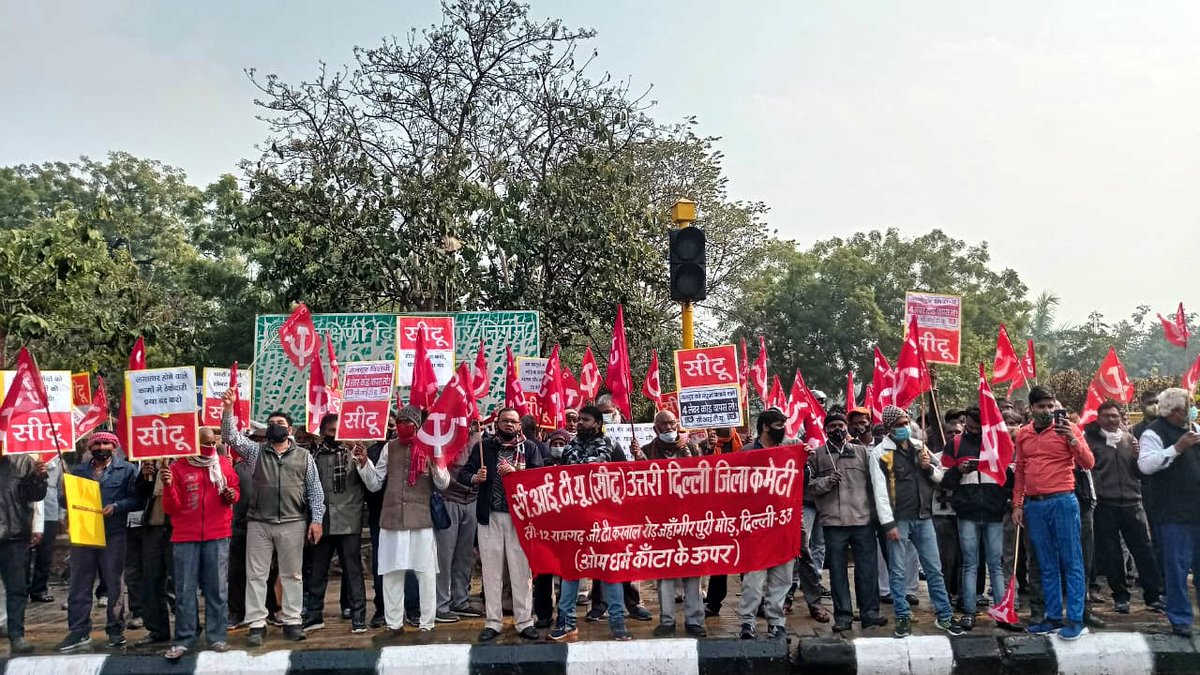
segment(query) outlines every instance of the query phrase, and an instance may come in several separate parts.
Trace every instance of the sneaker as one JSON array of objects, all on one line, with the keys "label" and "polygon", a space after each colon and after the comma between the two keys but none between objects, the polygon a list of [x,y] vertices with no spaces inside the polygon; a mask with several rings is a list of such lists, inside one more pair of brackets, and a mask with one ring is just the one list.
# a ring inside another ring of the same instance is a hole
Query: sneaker
[{"label": "sneaker", "polygon": [[1147,604],[1148,611],[1159,614],[1165,614],[1165,603],[1159,599],[1155,601]]},{"label": "sneaker", "polygon": [[895,627],[892,635],[896,638],[905,638],[911,636],[911,619],[908,617],[897,617],[895,621]]},{"label": "sneaker", "polygon": [[585,621],[590,622],[595,622],[604,618],[607,614],[607,608],[592,607],[585,616]]},{"label": "sneaker", "polygon": [[275,613],[269,613],[265,621],[268,624],[272,626],[281,627],[284,625],[283,620]]},{"label": "sneaker", "polygon": [[479,618],[483,616],[483,612],[473,607],[468,604],[450,608],[450,612],[454,613],[461,617],[475,618]]},{"label": "sneaker", "polygon": [[541,636],[537,628],[533,626],[530,626],[519,632],[519,636],[523,639],[531,641],[535,641],[540,640]]},{"label": "sneaker", "polygon": [[964,633],[963,628],[956,623],[952,617],[948,618],[936,619],[935,625],[937,628],[953,636],[960,636]]},{"label": "sneaker", "polygon": [[974,628],[976,621],[976,616],[973,614],[964,614],[959,618],[958,624],[963,631],[970,631]]},{"label": "sneaker", "polygon": [[386,619],[384,613],[378,613],[373,614],[372,618],[369,624],[370,628],[375,629],[383,628],[386,624]]},{"label": "sneaker", "polygon": [[479,642],[490,642],[499,636],[499,632],[493,628],[485,627],[480,633],[478,637]]},{"label": "sneaker", "polygon": [[556,642],[575,642],[578,638],[578,632],[577,628],[574,624],[568,625],[560,623],[549,634],[550,639]]},{"label": "sneaker", "polygon": [[617,624],[610,627],[611,632],[611,636],[614,641],[628,641],[632,640],[632,634],[627,629],[625,625],[622,622],[621,624]]},{"label": "sneaker", "polygon": [[16,637],[14,638],[10,638],[10,653],[13,654],[24,655],[32,653],[34,650],[34,646],[23,637]]},{"label": "sneaker", "polygon": [[1070,623],[1060,629],[1057,635],[1061,640],[1072,641],[1077,639],[1089,632],[1088,628],[1080,624]]},{"label": "sneaker", "polygon": [[293,642],[297,642],[306,640],[306,636],[304,628],[302,626],[294,625],[287,625],[283,627],[283,634],[285,639]]},{"label": "sneaker", "polygon": [[260,647],[264,644],[265,631],[264,627],[252,628],[249,631],[247,638],[247,644],[252,647]]},{"label": "sneaker", "polygon": [[659,638],[674,637],[676,634],[676,628],[675,624],[659,624],[653,631],[652,635]]},{"label": "sneaker", "polygon": [[756,637],[756,633],[754,624],[748,623],[742,623],[739,638],[743,640],[754,640]]},{"label": "sneaker", "polygon": [[1040,635],[1046,635],[1056,633],[1064,627],[1062,621],[1058,620],[1047,620],[1031,625],[1026,629],[1029,634]]},{"label": "sneaker", "polygon": [[577,597],[576,606],[587,605],[590,601],[590,597],[588,593],[582,591],[578,593]]},{"label": "sneaker", "polygon": [[642,606],[636,606],[632,608],[629,608],[627,613],[629,618],[640,621],[646,621],[644,622],[652,621],[653,615]]},{"label": "sneaker", "polygon": [[415,628],[420,628],[420,620],[419,616],[408,616],[405,620],[408,625]]},{"label": "sneaker", "polygon": [[1129,601],[1119,601],[1114,604],[1114,610],[1119,614],[1129,614],[1131,609]]},{"label": "sneaker", "polygon": [[435,620],[436,623],[456,623],[461,620],[458,615],[450,612],[437,612]]},{"label": "sneaker", "polygon": [[75,651],[91,645],[92,639],[90,635],[69,635],[55,647],[56,652],[67,653]]},{"label": "sneaker", "polygon": [[367,632],[367,627],[365,623],[352,623],[352,627],[351,632],[355,634],[362,634]]},{"label": "sneaker", "polygon": [[704,626],[697,624],[685,624],[685,633],[689,636],[695,638],[706,638],[708,634],[706,629]]},{"label": "sneaker", "polygon": [[405,629],[402,627],[394,629],[389,629],[373,637],[372,642],[377,645],[385,645],[392,644],[402,639],[405,633]]},{"label": "sneaker", "polygon": [[786,639],[786,627],[777,625],[775,626],[769,626],[767,633],[769,639]]},{"label": "sneaker", "polygon": [[322,629],[326,626],[322,618],[313,617],[304,621],[301,626],[302,629],[305,633]]},{"label": "sneaker", "polygon": [[115,649],[124,647],[127,643],[127,639],[122,635],[113,635],[115,636],[110,636],[106,644],[107,648]]}]

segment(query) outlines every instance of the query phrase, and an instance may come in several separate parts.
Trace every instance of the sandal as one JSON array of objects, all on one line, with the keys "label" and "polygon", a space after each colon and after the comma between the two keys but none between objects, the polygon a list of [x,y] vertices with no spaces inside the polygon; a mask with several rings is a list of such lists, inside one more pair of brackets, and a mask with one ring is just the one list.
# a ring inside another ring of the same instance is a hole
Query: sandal
[{"label": "sandal", "polygon": [[811,618],[812,618],[820,623],[828,623],[831,621],[831,617],[827,610],[819,606],[813,606],[809,608]]},{"label": "sandal", "polygon": [[189,650],[185,647],[180,645],[175,645],[170,647],[165,654],[165,658],[170,661],[177,661],[183,657],[187,652]]}]

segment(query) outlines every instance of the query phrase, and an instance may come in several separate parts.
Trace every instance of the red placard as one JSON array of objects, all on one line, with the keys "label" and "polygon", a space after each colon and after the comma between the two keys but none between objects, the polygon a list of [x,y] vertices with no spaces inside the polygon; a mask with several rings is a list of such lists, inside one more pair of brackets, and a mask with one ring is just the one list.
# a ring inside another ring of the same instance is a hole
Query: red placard
[{"label": "red placard", "polygon": [[905,331],[913,315],[917,317],[918,333],[918,342],[922,349],[926,362],[959,365],[961,357],[961,296],[919,292],[907,292],[906,296]]},{"label": "red placard", "polygon": [[808,453],[802,445],[785,446],[718,456],[669,460],[576,465],[516,471],[503,478],[511,514],[522,546],[534,573],[559,575],[565,579],[593,578],[608,582],[730,574],[767,569],[793,558],[800,545],[804,462]]},{"label": "red placard", "polygon": [[73,449],[73,420],[71,412],[53,412],[48,414],[43,410],[35,411],[17,411],[13,413],[8,431],[4,438],[3,454],[42,453],[60,451],[69,451]]},{"label": "red placard", "polygon": [[666,392],[662,394],[660,399],[661,403],[658,410],[664,410],[669,411],[675,414],[678,419],[679,413],[679,396],[678,392],[672,391],[674,392]]},{"label": "red placard", "polygon": [[372,441],[385,440],[387,436],[388,411],[390,406],[390,400],[373,400],[371,401],[343,401],[339,416],[337,439],[347,441]]},{"label": "red placard", "polygon": [[739,385],[737,351],[735,345],[721,346],[675,351],[675,367],[677,390],[692,388],[734,386]]},{"label": "red placard", "polygon": [[71,375],[72,391],[72,403],[75,407],[82,408],[90,405],[92,401],[92,394],[90,382],[90,374],[85,372],[83,373],[74,373]]},{"label": "red placard", "polygon": [[198,425],[197,415],[194,411],[155,415],[131,416],[129,422],[131,444],[128,450],[131,461],[192,456],[199,454]]}]

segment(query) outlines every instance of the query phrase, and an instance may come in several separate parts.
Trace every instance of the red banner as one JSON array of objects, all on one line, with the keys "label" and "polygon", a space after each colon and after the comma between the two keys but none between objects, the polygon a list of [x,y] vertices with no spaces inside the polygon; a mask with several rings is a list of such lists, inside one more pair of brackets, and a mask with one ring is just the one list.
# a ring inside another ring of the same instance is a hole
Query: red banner
[{"label": "red banner", "polygon": [[731,574],[767,569],[793,559],[800,547],[803,479],[806,452],[802,445],[791,445],[719,456],[668,460],[574,465],[514,472],[503,479],[519,539],[535,574],[557,574],[566,579],[591,578],[609,582]]},{"label": "red banner", "polygon": [[186,457],[199,454],[198,425],[197,414],[193,411],[147,416],[131,416],[129,422],[131,446],[128,450],[129,461],[137,461],[153,459]]},{"label": "red banner", "polygon": [[82,408],[91,404],[92,394],[90,382],[90,374],[86,372],[81,373],[74,373],[71,375],[72,389],[72,402],[75,407]]}]

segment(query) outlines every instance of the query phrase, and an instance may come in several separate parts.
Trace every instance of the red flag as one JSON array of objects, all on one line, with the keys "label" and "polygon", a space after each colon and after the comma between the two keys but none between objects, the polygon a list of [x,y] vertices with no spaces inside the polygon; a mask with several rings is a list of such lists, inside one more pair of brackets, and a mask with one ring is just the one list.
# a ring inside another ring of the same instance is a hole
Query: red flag
[{"label": "red flag", "polygon": [[460,368],[456,373],[460,381],[464,388],[468,393],[467,400],[467,414],[468,420],[478,420],[481,416],[481,412],[478,405],[478,401],[473,394],[476,389],[474,380],[475,376],[472,368],[463,363]]},{"label": "red flag", "polygon": [[11,385],[0,406],[0,431],[6,432],[9,428],[14,413],[28,413],[48,410],[48,398],[43,381],[34,358],[27,348],[22,347],[18,355],[16,369]]},{"label": "red flag", "polygon": [[868,383],[865,388],[864,393],[864,401],[868,410],[873,410],[874,392],[874,388],[873,383]]},{"label": "red flag", "polygon": [[773,377],[769,393],[765,400],[767,407],[777,408],[782,412],[787,409],[787,401],[782,389],[780,378],[777,375]]},{"label": "red flag", "polygon": [[1200,354],[1183,377],[1181,387],[1194,394],[1197,383],[1200,383]]},{"label": "red flag", "polygon": [[470,402],[473,397],[470,368],[464,361],[459,367],[431,408],[413,443],[408,479],[408,485],[415,485],[418,478],[426,469],[428,460],[432,457],[437,466],[444,469],[465,449],[470,437]]},{"label": "red flag", "polygon": [[1012,625],[1019,623],[1019,618],[1015,606],[1017,577],[1014,574],[1009,580],[1005,594],[1001,602],[988,610],[989,616],[998,622]]},{"label": "red flag", "polygon": [[599,391],[601,383],[600,373],[590,345],[586,347],[582,362],[579,380],[580,388],[581,393],[585,401],[594,401]]},{"label": "red flag", "polygon": [[1165,338],[1172,344],[1180,347],[1186,349],[1188,345],[1189,333],[1186,317],[1182,303],[1180,303],[1173,319],[1164,318],[1160,313],[1158,317],[1162,324]]},{"label": "red flag", "polygon": [[584,400],[580,384],[576,380],[565,364],[561,369],[561,377],[565,408],[577,410],[582,405]]},{"label": "red flag", "polygon": [[1005,324],[1000,324],[997,341],[991,383],[995,384],[1013,382],[1011,389],[1016,389],[1024,385],[1024,373],[1022,365],[1011,342]]},{"label": "red flag", "polygon": [[759,345],[760,349],[759,353],[750,369],[749,375],[755,390],[762,401],[768,402],[768,356],[764,337],[759,335]]},{"label": "red flag", "polygon": [[485,349],[485,341],[481,338],[479,349],[476,356],[473,373],[471,374],[473,387],[474,398],[479,399],[487,397],[490,391],[490,381],[491,379]]},{"label": "red flag", "polygon": [[873,423],[882,423],[882,411],[888,405],[895,405],[895,374],[887,360],[876,345],[874,355],[874,367],[872,383],[872,395],[868,400],[868,404],[871,409]]},{"label": "red flag", "polygon": [[327,414],[334,412],[334,407],[331,392],[327,384],[319,351],[309,363],[310,373],[308,380],[307,403],[307,430],[313,434],[320,434],[320,420]]},{"label": "red flag", "polygon": [[539,405],[541,418],[540,422],[542,426],[556,429],[565,427],[565,411],[559,345],[555,344],[547,363],[543,378],[541,395]]},{"label": "red flag", "polygon": [[438,387],[436,374],[428,354],[426,342],[426,331],[418,329],[416,341],[415,356],[410,392],[409,404],[417,407],[424,411],[428,411],[433,405],[437,396]]},{"label": "red flag", "polygon": [[748,415],[749,399],[750,362],[748,357],[747,344],[745,338],[741,338],[740,343],[739,378],[739,398],[740,404],[744,413]]},{"label": "red flag", "polygon": [[302,302],[293,311],[284,322],[279,331],[280,343],[286,355],[296,368],[303,370],[308,367],[312,360],[319,359],[319,338],[312,320],[312,315],[307,307]]},{"label": "red flag", "polygon": [[896,366],[896,388],[895,397],[897,407],[907,408],[923,394],[931,389],[931,382],[921,348],[918,342],[918,331],[916,315],[911,320],[905,340]]},{"label": "red flag", "polygon": [[[338,361],[335,352],[330,333],[325,333],[325,340],[327,351],[327,356],[330,366],[331,381],[330,386],[333,391],[340,391],[340,370]],[[234,372],[236,375],[236,363]]]},{"label": "red flag", "polygon": [[515,409],[521,417],[531,414],[527,404],[527,400],[520,381],[511,347],[506,347],[506,377],[505,406]]},{"label": "red flag", "polygon": [[1024,378],[1028,382],[1035,382],[1037,375],[1037,358],[1033,340],[1029,339],[1027,343],[1027,349],[1023,361]]},{"label": "red flag", "polygon": [[1134,399],[1134,388],[1114,348],[1112,346],[1095,374],[1088,388],[1087,399],[1079,421],[1079,426],[1085,425],[1095,420],[1098,414],[1098,407],[1106,400],[1112,400],[1125,405]]},{"label": "red flag", "polygon": [[855,392],[856,389],[852,371],[848,371],[847,374],[846,401],[846,410],[850,411],[857,407]]},{"label": "red flag", "polygon": [[659,362],[656,350],[652,350],[652,359],[643,386],[643,392],[644,396],[655,403],[655,410],[662,408],[662,394],[660,380],[660,371]]},{"label": "red flag", "polygon": [[235,361],[230,371],[229,387],[234,391],[234,402],[233,409],[238,431],[247,431],[250,427],[250,421],[247,416],[248,411],[244,410],[240,398],[240,390],[238,384],[238,362]]},{"label": "red flag", "polygon": [[991,477],[1001,486],[1005,485],[1008,467],[1012,461],[1014,449],[1013,442],[998,405],[987,381],[984,365],[979,364],[979,394],[980,424],[982,428],[982,447],[979,459],[978,470]]},{"label": "red flag", "polygon": [[[790,404],[795,408],[789,411],[789,418],[785,426],[785,434],[787,424],[794,424],[794,419],[798,414],[800,422],[805,430],[806,444],[809,448],[819,447],[827,442],[823,427],[825,419],[825,411],[807,386],[799,369],[797,368],[792,387],[792,400]],[[794,433],[789,434],[794,436],[798,434],[797,428]]]},{"label": "red flag", "polygon": [[787,406],[784,411],[787,416],[785,423],[785,434],[789,437],[798,437],[808,413],[808,403],[803,384],[798,371],[791,386],[790,395],[787,402]]},{"label": "red flag", "polygon": [[[127,435],[128,431],[128,412],[126,408],[127,396],[123,395],[118,402],[118,416],[115,432],[118,437],[121,448],[129,448]],[[144,337],[139,336],[132,349],[128,361],[128,370],[141,370],[146,368],[147,364]]]},{"label": "red flag", "polygon": [[81,438],[101,425],[110,422],[107,395],[102,377],[97,376],[97,384],[92,397],[92,402],[84,415],[76,424],[76,438]]},{"label": "red flag", "polygon": [[608,364],[605,374],[605,383],[611,395],[614,404],[626,420],[632,419],[630,396],[632,388],[631,368],[624,324],[623,306],[619,304],[610,347]]}]

